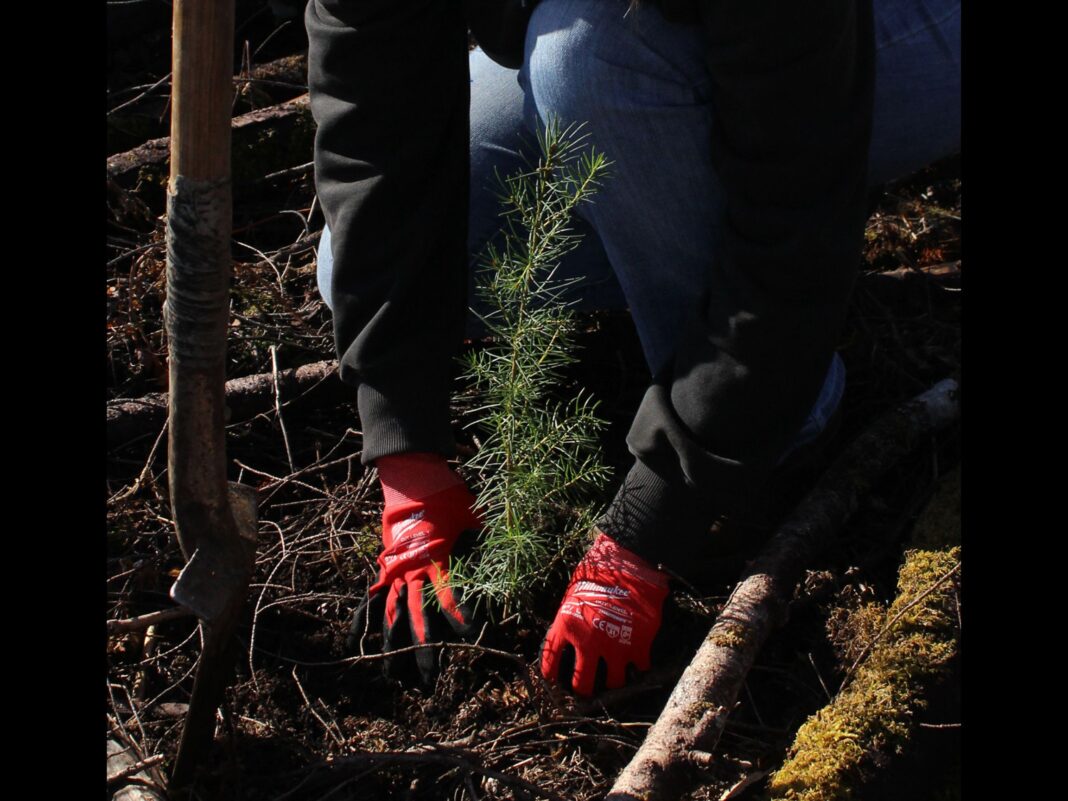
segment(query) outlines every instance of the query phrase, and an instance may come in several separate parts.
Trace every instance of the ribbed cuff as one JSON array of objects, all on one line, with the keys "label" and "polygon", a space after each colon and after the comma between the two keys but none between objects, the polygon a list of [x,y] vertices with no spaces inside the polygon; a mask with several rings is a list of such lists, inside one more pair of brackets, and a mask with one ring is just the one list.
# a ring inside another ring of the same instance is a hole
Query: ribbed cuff
[{"label": "ribbed cuff", "polygon": [[455,453],[455,442],[450,423],[448,398],[416,388],[382,391],[364,383],[357,389],[357,404],[363,432],[363,451],[360,461],[366,465],[385,455],[408,452],[432,452],[451,458]]},{"label": "ribbed cuff", "polygon": [[604,533],[621,546],[633,552],[654,565],[662,564],[674,572],[685,574],[688,557],[693,554],[700,538],[706,535],[717,513],[715,507],[683,482],[668,481],[637,459],[609,507],[597,524]]}]

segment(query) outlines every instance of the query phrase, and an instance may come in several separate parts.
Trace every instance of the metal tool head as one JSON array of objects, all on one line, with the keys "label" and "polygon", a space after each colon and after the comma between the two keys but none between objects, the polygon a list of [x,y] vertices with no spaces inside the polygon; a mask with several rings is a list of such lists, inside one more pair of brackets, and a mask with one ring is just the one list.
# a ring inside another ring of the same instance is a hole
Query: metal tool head
[{"label": "metal tool head", "polygon": [[228,486],[230,506],[240,536],[235,539],[201,538],[196,549],[170,589],[170,598],[189,609],[200,618],[210,623],[218,619],[232,604],[242,602],[246,594],[255,556],[257,523],[256,494],[252,488],[231,482]]}]

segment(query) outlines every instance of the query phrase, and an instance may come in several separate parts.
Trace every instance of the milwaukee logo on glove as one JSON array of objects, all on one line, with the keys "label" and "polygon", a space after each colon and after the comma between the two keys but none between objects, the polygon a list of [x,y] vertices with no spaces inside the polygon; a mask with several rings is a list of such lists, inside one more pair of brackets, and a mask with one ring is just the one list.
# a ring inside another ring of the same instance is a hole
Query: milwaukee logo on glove
[{"label": "milwaukee logo on glove", "polygon": [[588,581],[580,581],[575,585],[574,590],[577,593],[582,593],[588,597],[598,597],[598,593],[604,593],[609,595],[623,598],[627,598],[630,594],[627,589],[613,586],[607,586],[598,584]]},{"label": "milwaukee logo on glove", "polygon": [[393,541],[395,542],[407,532],[414,528],[418,522],[425,518],[425,510],[420,510],[410,515],[409,517],[393,525],[392,530]]},{"label": "milwaukee logo on glove", "polygon": [[[577,694],[587,696],[593,694],[598,662],[606,663],[606,688],[623,687],[628,665],[644,671],[649,668],[651,644],[661,621],[661,608],[668,591],[667,576],[631,552],[623,548],[602,533],[577,567],[556,617],[547,634],[542,654],[542,674],[546,678],[572,687]],[[570,661],[563,659],[565,649],[573,650],[575,655],[571,675],[559,675]]]}]

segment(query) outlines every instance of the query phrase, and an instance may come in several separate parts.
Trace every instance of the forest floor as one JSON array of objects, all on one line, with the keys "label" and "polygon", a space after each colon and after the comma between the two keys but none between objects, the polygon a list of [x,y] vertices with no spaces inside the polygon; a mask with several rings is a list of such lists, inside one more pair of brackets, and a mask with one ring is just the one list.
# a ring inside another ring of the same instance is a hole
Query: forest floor
[{"label": "forest floor", "polygon": [[[406,687],[384,677],[369,635],[366,657],[346,652],[344,642],[354,607],[375,573],[382,502],[373,470],[360,465],[361,440],[353,397],[326,405],[281,404],[226,426],[230,476],[259,490],[260,542],[248,609],[238,634],[241,656],[221,714],[214,757],[199,786],[200,797],[219,799],[410,799],[601,798],[640,743],[749,558],[834,455],[881,412],[960,370],[960,160],[955,156],[885,188],[874,199],[857,283],[839,346],[848,374],[840,432],[818,464],[770,489],[751,519],[724,521],[722,536],[695,560],[694,578],[670,597],[650,672],[637,684],[586,703],[542,682],[536,670],[539,645],[567,583],[567,566],[546,577],[533,606],[497,623],[488,644],[515,659],[476,649],[444,648],[441,674],[433,691]],[[890,473],[860,508],[834,550],[819,556],[795,591],[788,622],[764,647],[717,750],[717,762],[689,799],[720,799],[747,776],[777,767],[801,722],[827,702],[846,672],[827,629],[830,616],[867,600],[890,601],[909,529],[939,481],[960,463],[960,427],[938,436]],[[232,309],[228,377],[265,373],[334,358],[330,317],[315,287],[315,249],[322,226],[307,150],[235,184]],[[159,180],[144,171],[108,184],[107,363],[109,401],[166,391],[167,349],[161,318],[166,253]],[[174,536],[167,485],[165,431],[159,427],[109,449],[107,485],[107,619],[122,619],[169,607],[168,588],[184,563]],[[194,618],[184,617],[107,640],[108,734],[141,757],[174,754],[200,648]],[[169,18],[116,16],[109,59],[109,158],[167,133],[168,90],[166,58]],[[624,435],[650,378],[627,313],[594,313],[581,317],[578,363],[568,375],[598,398],[608,423],[602,450],[617,479],[629,466]],[[960,729],[921,727],[907,749],[865,786],[864,798],[952,798],[959,774]],[[306,46],[300,21],[280,23],[258,2],[241,2],[236,62],[245,68],[300,56]],[[234,115],[294,98],[307,89],[286,78],[239,83]],[[931,724],[959,722],[959,681],[953,679],[932,692],[923,720]],[[462,454],[477,448],[465,421],[464,388],[458,385],[455,430]],[[729,797],[759,798],[761,781]]]}]

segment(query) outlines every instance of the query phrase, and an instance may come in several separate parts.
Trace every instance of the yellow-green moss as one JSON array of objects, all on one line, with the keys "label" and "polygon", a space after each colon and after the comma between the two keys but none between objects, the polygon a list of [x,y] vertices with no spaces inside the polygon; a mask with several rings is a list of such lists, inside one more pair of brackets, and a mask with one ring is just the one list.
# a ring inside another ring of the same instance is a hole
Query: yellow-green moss
[{"label": "yellow-green moss", "polygon": [[[921,693],[927,681],[940,674],[957,650],[956,598],[959,573],[932,589],[960,561],[960,547],[944,551],[909,551],[899,574],[897,598],[883,616],[869,605],[854,611],[858,619],[844,625],[868,634],[867,644],[874,643],[848,687],[800,728],[783,767],[769,780],[770,797],[792,801],[836,801],[852,798],[854,789],[875,757],[899,751],[908,737],[912,715],[925,704]],[[874,624],[884,618],[886,622],[872,635]]]},{"label": "yellow-green moss", "polygon": [[738,650],[742,649],[746,642],[746,629],[740,625],[729,623],[716,626],[709,636],[710,642],[716,646]]},{"label": "yellow-green moss", "polygon": [[869,644],[873,642],[887,622],[886,608],[882,604],[872,602],[855,608],[839,607],[830,612],[827,622],[827,632],[839,664],[848,666],[861,656]]}]

